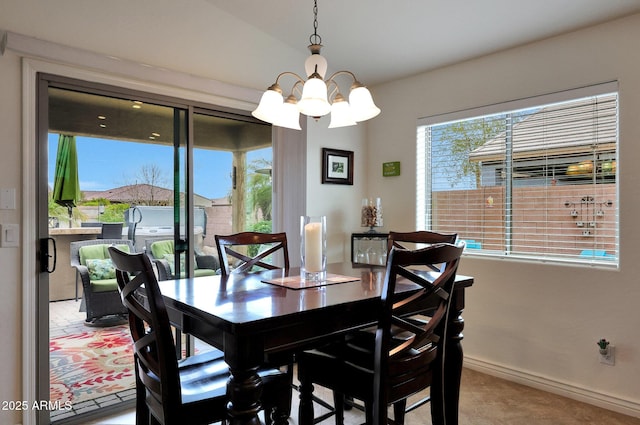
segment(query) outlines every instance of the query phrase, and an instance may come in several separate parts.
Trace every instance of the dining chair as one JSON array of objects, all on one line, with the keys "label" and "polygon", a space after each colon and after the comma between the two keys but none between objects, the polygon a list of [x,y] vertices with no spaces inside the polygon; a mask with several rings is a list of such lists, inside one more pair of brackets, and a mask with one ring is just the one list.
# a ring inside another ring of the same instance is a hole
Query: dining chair
[{"label": "dining chair", "polygon": [[[415,249],[439,243],[449,243],[454,244],[458,239],[457,233],[441,233],[422,230],[424,231],[402,232],[390,231],[388,238],[388,251],[393,247],[407,249]],[[408,407],[405,406],[405,414],[431,401],[430,396],[426,396],[418,400],[416,400]],[[413,315],[412,320],[416,322],[423,322],[430,319],[420,315]],[[432,264],[428,267],[434,271],[440,271],[441,264]]]},{"label": "dining chair", "polygon": [[[194,425],[225,421],[227,412],[226,408],[227,402],[226,385],[230,376],[229,369],[223,358],[222,352],[216,349],[189,357],[179,362],[176,355],[175,345],[165,304],[149,258],[143,253],[130,254],[110,246],[109,254],[116,267],[117,279],[122,301],[129,311],[129,325],[133,341],[136,376],[136,424],[161,424],[166,425],[190,423]],[[261,400],[267,423],[286,424],[288,415],[281,413],[287,409],[291,401],[286,399],[289,382],[286,374],[276,369],[262,369],[258,371],[263,387]]]},{"label": "dining chair", "polygon": [[393,247],[408,249],[415,249],[429,245],[440,243],[449,243],[453,244],[457,241],[458,235],[455,233],[439,233],[431,231],[424,231],[402,232],[390,231],[388,238],[388,252]]},{"label": "dining chair", "polygon": [[[286,233],[242,232],[230,235],[215,235],[216,245],[220,262],[221,272],[223,276],[233,273],[242,273],[263,270],[284,269],[289,270],[289,260]],[[279,266],[273,263],[274,254],[278,255],[281,250],[283,265]]]},{"label": "dining chair", "polygon": [[[236,273],[246,273],[267,270],[283,269],[288,270],[290,266],[286,233],[239,232],[235,234],[214,236],[220,264],[221,276],[226,276]],[[282,354],[268,354],[265,361],[271,367],[285,368],[289,381],[289,394],[291,399],[292,390],[295,386],[293,382],[294,356],[288,353]],[[275,264],[273,255],[281,254],[281,266]],[[290,405],[287,413],[290,413]]]},{"label": "dining chair", "polygon": [[[394,419],[397,424],[404,424],[407,398],[431,386],[436,360],[444,358],[439,341],[446,342],[447,318],[456,273],[464,243],[456,244],[435,244],[425,248],[410,250],[393,247],[390,251],[382,293],[375,333],[355,333],[343,342],[335,342],[319,348],[302,352],[298,356],[298,378],[300,382],[300,402],[299,423],[311,423],[314,419],[312,396],[313,386],[317,385],[333,390],[336,424],[343,425],[344,399],[351,397],[365,403],[366,424],[380,425],[388,422],[387,407],[393,405]],[[417,322],[400,314],[426,302],[435,306],[429,322]],[[420,290],[408,292],[402,296],[395,294],[396,285],[410,282],[417,284]],[[432,272],[429,265],[442,264],[441,272]]]}]

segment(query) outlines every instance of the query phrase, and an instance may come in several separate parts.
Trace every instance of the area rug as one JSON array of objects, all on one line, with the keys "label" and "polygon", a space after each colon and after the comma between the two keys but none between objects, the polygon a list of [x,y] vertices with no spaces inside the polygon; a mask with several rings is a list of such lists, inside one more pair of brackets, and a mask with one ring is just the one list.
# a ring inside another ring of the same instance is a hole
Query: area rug
[{"label": "area rug", "polygon": [[135,387],[132,341],[129,331],[128,324],[103,328],[88,328],[79,332],[63,336],[55,337],[50,340],[50,401],[76,405],[84,401],[91,400]]}]

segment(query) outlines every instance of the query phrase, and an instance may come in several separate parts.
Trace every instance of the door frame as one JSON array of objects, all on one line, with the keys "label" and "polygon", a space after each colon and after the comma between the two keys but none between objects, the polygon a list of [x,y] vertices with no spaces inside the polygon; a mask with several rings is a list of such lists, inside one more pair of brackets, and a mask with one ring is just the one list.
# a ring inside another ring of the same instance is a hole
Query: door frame
[{"label": "door frame", "polygon": [[[22,256],[22,298],[22,394],[24,400],[37,401],[42,391],[37,380],[45,363],[48,371],[48,360],[36,355],[41,344],[39,340],[43,323],[39,318],[38,257],[39,230],[36,224],[38,220],[38,165],[35,161],[38,156],[39,143],[37,86],[38,72],[131,90],[137,90],[201,103],[208,106],[214,105],[223,109],[252,110],[260,93],[256,91],[225,85],[219,87],[220,83],[175,72],[163,71],[159,74],[149,67],[126,61],[109,60],[105,63],[106,58],[89,52],[78,51],[60,46],[38,45],[38,41],[33,41],[35,56],[43,59],[26,57],[22,58],[22,133],[23,137],[22,158],[22,210],[23,233]],[[27,425],[49,424],[49,411],[45,415],[32,410],[23,411],[22,424]],[[228,96],[211,94],[211,88],[219,88]],[[301,163],[299,158],[292,158],[292,163]],[[304,210],[304,205],[298,205],[297,209]],[[278,153],[274,142],[274,156]],[[103,70],[94,71],[86,66]],[[47,47],[45,54],[40,47]],[[66,59],[66,63],[58,62]],[[299,200],[305,196],[297,196]]]}]

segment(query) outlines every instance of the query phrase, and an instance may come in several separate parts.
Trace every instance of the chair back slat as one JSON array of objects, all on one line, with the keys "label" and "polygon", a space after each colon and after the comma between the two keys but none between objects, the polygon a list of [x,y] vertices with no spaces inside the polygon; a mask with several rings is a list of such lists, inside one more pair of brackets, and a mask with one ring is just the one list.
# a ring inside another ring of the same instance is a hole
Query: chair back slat
[{"label": "chair back slat", "polygon": [[[270,270],[281,268],[289,269],[289,260],[286,233],[278,233],[242,232],[231,235],[215,235],[216,244],[221,265],[221,274],[224,276],[234,273],[240,273],[263,269]],[[281,251],[284,265],[280,267],[266,261],[267,257],[271,256]],[[259,245],[258,252],[254,255],[248,255],[248,247]],[[239,262],[234,266],[233,261]]]},{"label": "chair back slat", "polygon": [[[441,233],[430,231],[423,231],[403,232],[389,231],[387,253],[388,254],[392,247],[410,250],[416,250],[434,244],[445,243],[454,244],[457,240],[459,236],[455,233]],[[429,268],[434,271],[440,271],[440,264],[435,263],[429,266]]]},{"label": "chair back slat", "polygon": [[458,235],[454,233],[450,234],[426,231],[402,232],[390,231],[388,239],[388,252],[393,247],[414,250],[429,245],[441,243],[448,243],[453,244],[457,241]]},{"label": "chair back slat", "polygon": [[129,311],[129,323],[134,345],[134,356],[137,363],[138,379],[145,387],[148,395],[147,400],[151,409],[158,415],[164,417],[164,412],[173,410],[177,411],[181,402],[181,391],[175,345],[166,308],[149,258],[144,253],[130,254],[109,246],[109,253],[117,270],[116,275],[123,303]]}]

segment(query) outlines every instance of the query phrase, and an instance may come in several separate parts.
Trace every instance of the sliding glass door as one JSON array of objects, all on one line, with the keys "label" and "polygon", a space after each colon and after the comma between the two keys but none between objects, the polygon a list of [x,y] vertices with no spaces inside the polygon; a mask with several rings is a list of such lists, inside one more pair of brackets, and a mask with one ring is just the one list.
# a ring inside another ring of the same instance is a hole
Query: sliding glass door
[{"label": "sliding glass door", "polygon": [[[39,84],[39,152],[38,233],[42,243],[39,283],[38,392],[41,400],[51,400],[55,409],[39,414],[39,423],[78,423],[79,418],[104,414],[133,405],[133,364],[116,369],[131,354],[115,350],[88,355],[105,340],[94,336],[103,331],[115,331],[122,322],[116,311],[96,318],[87,316],[87,299],[92,294],[85,290],[74,262],[81,262],[76,245],[99,238],[108,224],[122,224],[118,233],[108,239],[121,239],[135,251],[146,253],[153,261],[160,279],[193,275],[217,274],[214,234],[251,229],[271,231],[271,128],[237,111],[222,111],[176,99],[41,74]],[[72,141],[77,162],[77,195],[72,199],[61,199],[54,188],[61,172],[60,157]],[[74,351],[70,339],[76,344],[84,337],[93,348]],[[55,270],[50,273],[44,270],[47,264],[52,265],[54,250],[57,257]],[[99,381],[108,382],[104,387],[91,386]],[[115,367],[107,372],[102,363]],[[77,363],[79,370],[69,368]]]},{"label": "sliding glass door", "polygon": [[229,234],[247,230],[268,232],[272,231],[272,219],[271,215],[272,195],[271,175],[272,171],[272,152],[271,127],[255,122],[247,117],[236,114],[223,114],[199,108],[193,115],[194,130],[193,169],[194,188],[193,193],[194,212],[196,216],[194,233],[198,234],[198,217],[202,208],[205,212],[207,223],[203,238],[194,238],[197,243],[196,250],[201,249],[208,253],[215,252],[214,234]]}]

